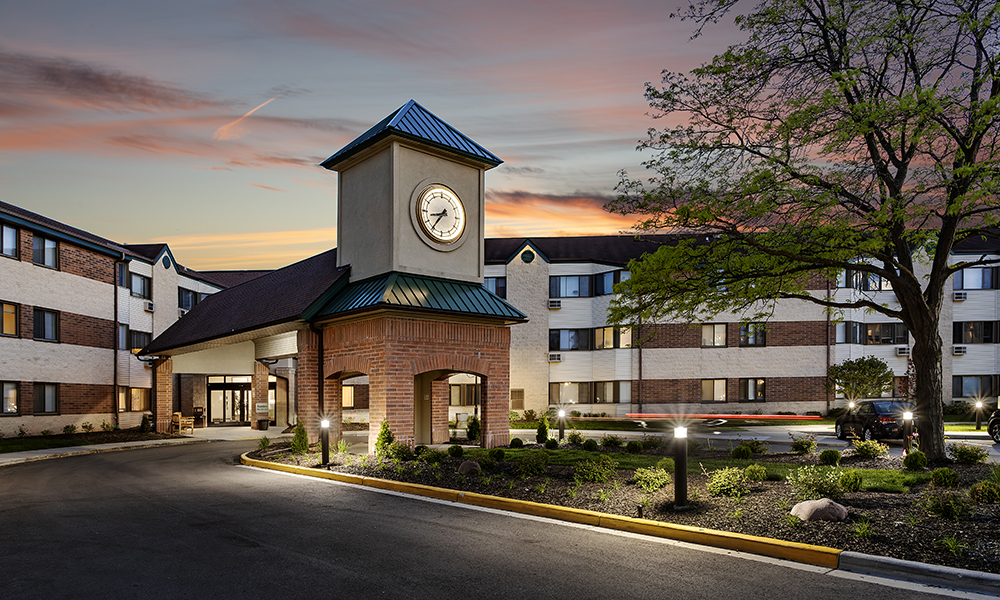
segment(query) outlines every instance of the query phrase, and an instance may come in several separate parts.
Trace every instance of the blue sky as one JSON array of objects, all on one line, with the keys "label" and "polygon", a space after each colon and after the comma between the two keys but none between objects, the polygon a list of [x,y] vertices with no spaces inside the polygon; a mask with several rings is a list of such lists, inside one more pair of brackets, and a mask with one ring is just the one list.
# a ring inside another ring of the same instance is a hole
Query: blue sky
[{"label": "blue sky", "polygon": [[0,199],[115,240],[130,243],[167,242],[183,265],[206,269],[278,267],[336,246],[336,175],[316,165],[363,131],[412,98],[506,161],[487,175],[487,236],[610,234],[627,229],[633,219],[606,214],[600,207],[613,193],[620,168],[639,175],[642,156],[634,148],[649,127],[663,124],[648,117],[643,82],[659,80],[661,70],[686,71],[706,61],[735,41],[731,27],[720,27],[690,42],[691,24],[669,19],[672,5],[654,1],[496,2],[385,0],[359,2],[179,0],[172,2],[35,0],[0,4]]}]

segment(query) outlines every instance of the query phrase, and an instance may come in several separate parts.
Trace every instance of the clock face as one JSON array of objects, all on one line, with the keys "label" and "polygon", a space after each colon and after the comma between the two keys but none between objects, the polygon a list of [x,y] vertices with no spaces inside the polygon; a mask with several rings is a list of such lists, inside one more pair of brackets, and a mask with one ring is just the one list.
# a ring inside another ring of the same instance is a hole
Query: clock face
[{"label": "clock face", "polygon": [[421,194],[416,204],[417,220],[425,234],[435,241],[444,244],[450,244],[460,239],[464,231],[466,223],[466,215],[464,206],[458,196],[448,188],[440,185],[433,185],[424,190]]}]

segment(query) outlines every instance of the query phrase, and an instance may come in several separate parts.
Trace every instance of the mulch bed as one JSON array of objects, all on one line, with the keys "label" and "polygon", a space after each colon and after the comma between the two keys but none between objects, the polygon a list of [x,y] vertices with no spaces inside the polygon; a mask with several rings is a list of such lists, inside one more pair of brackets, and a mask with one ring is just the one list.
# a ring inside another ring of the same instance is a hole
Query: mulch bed
[{"label": "mulch bed", "polygon": [[[796,502],[791,486],[784,482],[770,481],[752,483],[748,494],[740,499],[711,496],[706,489],[707,475],[688,474],[689,509],[673,510],[674,488],[672,483],[650,495],[629,481],[633,471],[622,470],[608,483],[575,483],[573,467],[550,465],[543,475],[521,478],[514,464],[505,460],[481,475],[459,476],[457,470],[463,459],[447,458],[437,469],[420,462],[396,463],[369,457],[335,455],[334,471],[401,481],[636,517],[641,504],[644,518],[648,519],[830,547],[864,553],[1000,574],[1000,504],[973,504],[973,514],[955,521],[929,515],[916,504],[929,485],[917,485],[908,493],[857,492],[845,494],[840,503],[848,507],[848,519],[843,522],[802,522],[789,519],[789,510]],[[272,445],[266,453],[251,452],[253,458],[308,467],[317,467],[321,456],[315,451],[299,457],[288,452],[285,443]],[[840,466],[845,468],[902,470],[901,457],[862,460],[846,453]],[[768,453],[754,456],[754,462],[778,462],[798,464],[819,464],[817,454]],[[992,465],[948,464],[959,473],[962,489],[988,476]],[[728,458],[728,452],[702,449],[694,453],[688,460],[696,464],[699,458]],[[939,542],[951,535],[967,546],[958,557]],[[857,535],[857,523],[868,519],[874,532],[866,536]],[[528,443],[524,448],[542,448]]]}]

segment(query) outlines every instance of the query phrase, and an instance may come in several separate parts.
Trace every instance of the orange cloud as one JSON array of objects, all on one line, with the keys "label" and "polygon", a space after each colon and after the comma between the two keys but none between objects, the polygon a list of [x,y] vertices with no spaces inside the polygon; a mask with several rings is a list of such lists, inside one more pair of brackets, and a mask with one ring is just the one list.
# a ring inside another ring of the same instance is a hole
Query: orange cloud
[{"label": "orange cloud", "polygon": [[508,192],[487,192],[486,203],[486,234],[490,237],[518,237],[564,235],[608,235],[631,229],[639,217],[632,215],[625,216],[609,213],[602,208],[612,197],[594,194],[554,195],[550,194],[535,194],[523,191]]}]

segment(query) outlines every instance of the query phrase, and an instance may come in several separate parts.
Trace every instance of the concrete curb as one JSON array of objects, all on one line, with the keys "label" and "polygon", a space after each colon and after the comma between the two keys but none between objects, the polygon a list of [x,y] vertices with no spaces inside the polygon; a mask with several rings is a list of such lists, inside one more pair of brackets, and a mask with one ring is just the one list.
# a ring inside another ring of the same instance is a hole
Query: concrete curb
[{"label": "concrete curb", "polygon": [[589,525],[762,555],[836,569],[841,550],[826,547],[673,524],[643,519],[613,515],[592,511],[544,504],[421,485],[339,473],[251,459],[244,453],[240,459],[244,465],[400,492],[471,505],[497,509]]},{"label": "concrete curb", "polygon": [[869,555],[847,551],[840,553],[840,569],[860,573],[895,579],[918,582],[941,587],[958,589],[996,596],[1000,594],[1000,575],[944,566],[922,563],[887,557]]}]

